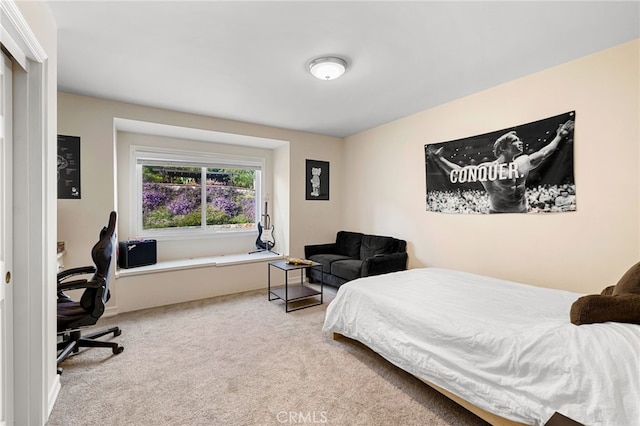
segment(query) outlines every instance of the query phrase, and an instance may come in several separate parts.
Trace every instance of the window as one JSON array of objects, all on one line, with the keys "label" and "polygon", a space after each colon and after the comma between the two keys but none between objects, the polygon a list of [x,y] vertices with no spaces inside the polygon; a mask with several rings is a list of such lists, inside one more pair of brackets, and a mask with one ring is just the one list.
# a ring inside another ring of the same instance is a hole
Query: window
[{"label": "window", "polygon": [[262,197],[262,174],[265,160],[261,158],[224,156],[207,153],[193,153],[144,147],[132,147],[132,164],[135,171],[136,190],[132,192],[135,198],[136,212],[136,233],[145,236],[202,234],[210,234],[218,232],[236,232],[255,229],[259,213],[257,209]]}]

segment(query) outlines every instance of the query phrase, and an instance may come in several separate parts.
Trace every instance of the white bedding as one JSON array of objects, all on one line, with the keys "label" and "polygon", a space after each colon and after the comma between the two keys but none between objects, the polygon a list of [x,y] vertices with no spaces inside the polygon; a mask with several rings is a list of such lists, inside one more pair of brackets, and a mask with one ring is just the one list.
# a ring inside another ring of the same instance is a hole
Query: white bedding
[{"label": "white bedding", "polygon": [[582,294],[531,286],[457,271],[434,268],[423,268],[358,279],[342,285],[327,309],[323,330],[338,333],[360,341],[400,368],[441,387],[485,410],[505,418],[529,424],[543,425],[556,410],[586,425],[640,426],[640,325],[608,323],[575,326],[569,322],[570,305]]}]

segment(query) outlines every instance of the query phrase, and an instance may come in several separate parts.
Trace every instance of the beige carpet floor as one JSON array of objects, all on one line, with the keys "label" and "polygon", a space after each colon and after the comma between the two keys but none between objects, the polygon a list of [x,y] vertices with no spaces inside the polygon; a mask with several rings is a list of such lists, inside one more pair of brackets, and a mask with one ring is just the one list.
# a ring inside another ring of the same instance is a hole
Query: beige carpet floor
[{"label": "beige carpet floor", "polygon": [[122,314],[100,320],[100,328],[115,325],[122,327],[122,335],[116,338],[125,348],[122,354],[112,356],[111,349],[84,349],[63,363],[62,387],[47,426],[119,425],[272,425],[295,424],[364,425],[486,425],[486,423],[410,375],[395,367],[361,344],[347,339],[334,341],[331,335],[321,330],[327,304],[332,298],[331,291],[325,292],[325,304],[286,314],[282,301],[267,301],[266,290],[220,297]]}]

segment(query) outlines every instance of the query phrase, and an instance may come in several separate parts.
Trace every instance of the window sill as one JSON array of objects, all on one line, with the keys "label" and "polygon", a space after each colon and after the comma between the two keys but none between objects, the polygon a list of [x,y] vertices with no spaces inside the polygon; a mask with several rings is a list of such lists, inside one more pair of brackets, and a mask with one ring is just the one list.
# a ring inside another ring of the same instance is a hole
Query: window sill
[{"label": "window sill", "polygon": [[178,241],[202,239],[240,238],[250,237],[255,239],[258,232],[257,226],[252,228],[247,228],[230,230],[218,231],[203,230],[199,229],[187,231],[177,231],[173,230],[169,231],[141,231],[134,234],[140,239],[154,239],[158,241]]},{"label": "window sill", "polygon": [[163,261],[150,265],[127,269],[121,268],[116,268],[115,278],[137,275],[156,273],[189,269],[209,267],[220,267],[243,264],[272,261],[284,258],[285,256],[269,252],[259,252],[257,253],[247,253],[195,258]]}]

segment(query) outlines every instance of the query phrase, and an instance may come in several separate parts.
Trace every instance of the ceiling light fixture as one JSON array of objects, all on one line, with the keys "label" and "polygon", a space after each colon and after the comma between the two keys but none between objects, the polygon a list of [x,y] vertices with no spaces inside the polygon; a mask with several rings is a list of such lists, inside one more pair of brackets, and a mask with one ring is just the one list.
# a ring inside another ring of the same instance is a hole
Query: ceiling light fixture
[{"label": "ceiling light fixture", "polygon": [[313,60],[309,65],[309,70],[314,77],[323,80],[333,80],[341,76],[346,70],[347,64],[344,59],[337,57],[322,57]]}]

